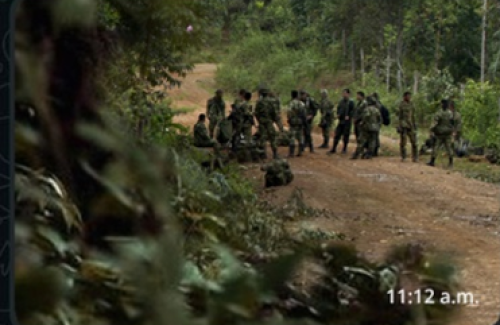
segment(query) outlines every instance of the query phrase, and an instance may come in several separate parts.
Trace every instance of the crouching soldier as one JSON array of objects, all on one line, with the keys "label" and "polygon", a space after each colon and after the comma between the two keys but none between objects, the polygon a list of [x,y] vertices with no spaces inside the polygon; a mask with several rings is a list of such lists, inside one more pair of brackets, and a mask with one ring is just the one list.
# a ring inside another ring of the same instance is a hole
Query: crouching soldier
[{"label": "crouching soldier", "polygon": [[214,148],[215,151],[218,152],[220,147],[218,143],[210,137],[206,125],[206,114],[200,114],[197,122],[194,127],[194,146],[201,148]]}]

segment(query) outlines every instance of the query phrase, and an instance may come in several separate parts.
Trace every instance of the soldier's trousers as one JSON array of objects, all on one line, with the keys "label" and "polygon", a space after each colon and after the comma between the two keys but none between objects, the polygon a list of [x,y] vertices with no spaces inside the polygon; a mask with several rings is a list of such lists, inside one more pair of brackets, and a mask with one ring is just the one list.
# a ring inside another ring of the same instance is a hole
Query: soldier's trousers
[{"label": "soldier's trousers", "polygon": [[290,130],[290,147],[295,147],[295,142],[297,142],[299,148],[302,148],[304,144],[303,139],[303,133],[304,131],[302,126],[300,125],[298,126],[291,126],[289,132]]},{"label": "soldier's trousers", "polygon": [[449,158],[453,158],[453,153],[452,136],[450,135],[445,135],[447,136],[441,135],[437,135],[436,134],[434,144],[433,142],[431,157],[436,160],[437,156],[438,150],[441,145],[443,145],[446,151]]},{"label": "soldier's trousers", "polygon": [[355,153],[356,157],[357,156],[363,153],[364,149],[367,149],[369,154],[373,155],[374,152],[377,144],[377,138],[378,132],[368,131],[361,128],[359,128],[357,141],[357,145]]},{"label": "soldier's trousers", "polygon": [[249,143],[247,142],[251,141],[252,135],[252,125],[244,125],[242,129],[242,132],[246,143]]},{"label": "soldier's trousers", "polygon": [[416,133],[415,131],[409,128],[403,128],[401,129],[400,138],[400,152],[402,157],[406,159],[406,153],[407,139],[409,139],[411,144],[412,153],[412,157],[416,158],[418,154],[417,142]]},{"label": "soldier's trousers", "polygon": [[313,126],[312,121],[308,122],[307,122],[304,128],[304,146],[308,146],[312,148],[313,144],[312,135],[312,130]]},{"label": "soldier's trousers", "polygon": [[336,149],[337,146],[340,141],[341,137],[343,140],[344,144],[344,148],[347,149],[347,145],[348,146],[352,123],[348,122],[342,122],[337,125],[335,132],[334,141],[334,145],[333,149]]},{"label": "soldier's trousers", "polygon": [[265,146],[266,142],[269,142],[274,153],[275,152],[277,151],[276,138],[276,131],[274,127],[272,122],[267,122],[265,123],[259,123],[258,129],[259,135],[259,146],[265,150]]},{"label": "soldier's trousers", "polygon": [[328,145],[330,137],[331,127],[331,125],[326,125],[328,126],[322,127],[322,133],[325,145]]},{"label": "soldier's trousers", "polygon": [[214,133],[215,129],[219,122],[219,120],[217,119],[209,119],[209,127],[208,125],[209,131],[209,135],[212,139],[214,137]]},{"label": "soldier's trousers", "polygon": [[214,148],[214,152],[217,153],[221,152],[220,151],[220,144],[213,140],[210,141],[202,142],[195,143],[194,146],[200,148]]}]

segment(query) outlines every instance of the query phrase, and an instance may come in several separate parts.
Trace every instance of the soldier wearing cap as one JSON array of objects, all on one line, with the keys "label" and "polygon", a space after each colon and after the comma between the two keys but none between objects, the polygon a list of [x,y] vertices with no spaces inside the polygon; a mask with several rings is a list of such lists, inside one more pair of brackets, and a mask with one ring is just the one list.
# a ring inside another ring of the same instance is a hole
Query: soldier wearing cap
[{"label": "soldier wearing cap", "polygon": [[220,89],[218,89],[213,97],[207,101],[206,111],[206,115],[209,121],[209,134],[212,139],[214,136],[214,131],[217,124],[221,121],[226,118],[226,105],[223,99],[223,91]]},{"label": "soldier wearing cap", "polygon": [[300,100],[304,103],[305,107],[306,115],[306,121],[304,127],[304,145],[305,147],[309,146],[310,152],[313,153],[314,151],[312,136],[313,121],[318,111],[318,105],[315,101],[309,94],[306,90],[301,90],[299,94],[300,96]]},{"label": "soldier wearing cap", "polygon": [[276,142],[276,131],[274,125],[277,120],[275,108],[275,105],[272,99],[268,96],[270,91],[267,87],[261,86],[259,90],[260,98],[257,100],[255,110],[255,117],[258,123],[259,142],[259,146],[264,150],[264,157],[267,158],[265,147],[266,147],[266,142],[270,143],[272,150],[274,159],[278,159],[277,147]]}]

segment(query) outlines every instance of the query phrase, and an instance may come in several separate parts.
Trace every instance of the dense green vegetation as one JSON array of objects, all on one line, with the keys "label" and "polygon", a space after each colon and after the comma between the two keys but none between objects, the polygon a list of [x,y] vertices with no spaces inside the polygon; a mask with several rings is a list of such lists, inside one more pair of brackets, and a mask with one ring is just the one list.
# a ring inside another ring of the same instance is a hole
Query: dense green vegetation
[{"label": "dense green vegetation", "polygon": [[[234,92],[243,87],[254,87],[265,81],[280,94],[283,101],[287,101],[291,89],[306,88],[318,97],[320,87],[330,89],[332,98],[338,99],[343,87],[370,92],[377,91],[388,108],[394,111],[404,91],[412,90],[417,107],[420,127],[427,127],[442,98],[455,97],[458,108],[464,117],[464,135],[478,145],[486,146],[500,143],[498,65],[499,50],[498,31],[500,25],[498,5],[490,2],[485,13],[482,1],[447,1],[443,3],[425,0],[413,1],[351,1],[343,0],[331,1],[293,0],[247,1],[225,1],[232,12],[221,34],[228,35],[221,46],[227,54],[220,57],[222,63],[216,78],[222,87]],[[486,18],[485,33],[488,45],[485,49],[483,67],[481,63],[482,16]],[[481,71],[484,71],[484,84],[481,84]]]},{"label": "dense green vegetation", "polygon": [[[359,257],[355,249],[343,241],[343,235],[312,229],[289,229],[286,220],[301,220],[323,214],[304,205],[297,191],[283,208],[259,200],[251,183],[243,177],[239,166],[229,164],[216,171],[205,166],[213,157],[192,147],[185,128],[172,122],[175,113],[163,97],[169,86],[177,84],[175,73],[183,74],[191,68],[185,55],[200,47],[217,47],[229,41],[229,52],[218,81],[240,87],[264,80],[285,93],[298,82],[309,87],[325,78],[324,70],[343,71],[345,60],[325,60],[344,52],[330,28],[346,25],[346,39],[358,40],[351,23],[338,18],[350,16],[351,8],[342,2],[252,1],[155,0],[127,2],[112,0],[88,1],[50,1],[24,0],[19,8],[15,32],[16,96],[16,266],[15,276],[17,317],[21,324],[176,324],[305,324],[304,319],[330,324],[421,324],[423,317],[443,325],[456,308],[388,305],[385,289],[394,285],[394,279],[385,273],[383,286],[374,288],[371,281],[340,284],[344,265],[373,269],[379,267]],[[379,263],[394,265],[418,277],[420,286],[452,291],[456,290],[455,269],[446,259],[413,246],[396,249]],[[293,286],[296,271],[306,256],[311,264],[324,268],[324,276],[310,278],[307,287]],[[495,98],[496,88],[492,86],[470,98],[471,115],[478,102]],[[495,136],[495,126],[488,126],[486,142]],[[375,88],[378,80],[368,76],[363,81]],[[346,77],[344,84],[360,82],[356,77]],[[480,119],[481,128],[492,120]],[[338,298],[347,293],[348,303]],[[25,113],[32,107],[34,115]]]}]

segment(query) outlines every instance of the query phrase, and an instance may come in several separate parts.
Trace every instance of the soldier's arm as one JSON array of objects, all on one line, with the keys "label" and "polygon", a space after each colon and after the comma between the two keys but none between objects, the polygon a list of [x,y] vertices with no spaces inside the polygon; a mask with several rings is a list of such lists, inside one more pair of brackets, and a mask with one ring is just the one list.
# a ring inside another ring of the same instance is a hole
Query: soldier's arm
[{"label": "soldier's arm", "polygon": [[410,116],[412,125],[416,130],[416,123],[415,112],[415,108],[413,104],[411,105]]}]

